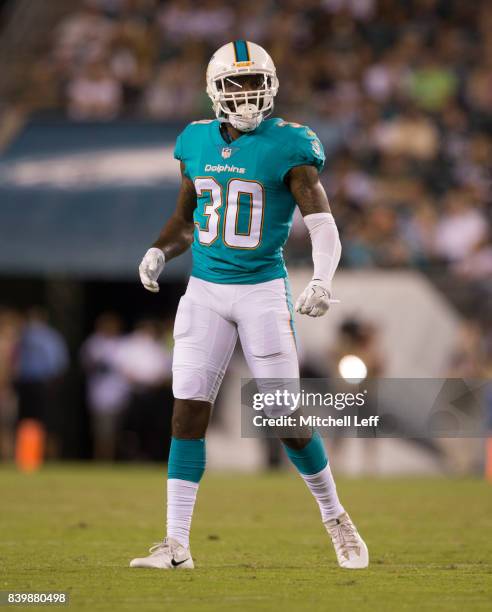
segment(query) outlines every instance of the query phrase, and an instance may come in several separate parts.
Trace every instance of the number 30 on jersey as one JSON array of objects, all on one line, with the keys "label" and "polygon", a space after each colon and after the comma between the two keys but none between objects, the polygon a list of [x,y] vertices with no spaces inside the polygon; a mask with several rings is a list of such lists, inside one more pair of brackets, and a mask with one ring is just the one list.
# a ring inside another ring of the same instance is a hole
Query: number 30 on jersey
[{"label": "number 30 on jersey", "polygon": [[[265,198],[263,187],[259,182],[240,179],[231,179],[228,184],[225,201],[225,208],[223,226],[223,240],[225,245],[232,248],[247,249],[254,249],[258,247],[261,241]],[[219,236],[220,217],[219,210],[223,203],[222,186],[212,177],[197,177],[194,182],[197,197],[209,196],[209,202],[204,206],[203,215],[207,218],[203,228],[199,223],[195,223],[198,230],[198,238],[200,243],[209,246],[216,241]],[[247,231],[241,233],[238,227],[239,213],[241,194],[249,199],[249,221]]]}]

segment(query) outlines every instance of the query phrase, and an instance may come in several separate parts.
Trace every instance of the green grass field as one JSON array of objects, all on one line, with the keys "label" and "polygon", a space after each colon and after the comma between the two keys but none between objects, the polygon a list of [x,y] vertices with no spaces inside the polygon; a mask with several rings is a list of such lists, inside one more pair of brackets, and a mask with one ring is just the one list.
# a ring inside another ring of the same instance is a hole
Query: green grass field
[{"label": "green grass field", "polygon": [[104,468],[73,466],[49,467],[37,474],[20,475],[12,468],[0,468],[0,590],[40,591],[59,590],[69,591],[71,610],[163,611],[280,610],[284,612],[304,610],[461,610],[492,610],[492,486],[478,480],[413,479],[385,480],[339,480],[341,498],[368,543],[372,562],[369,570],[351,571],[338,569],[330,542],[321,525],[317,507],[300,479],[294,474],[267,474],[260,476],[205,475],[198,497],[192,540],[196,571],[156,571],[128,569],[129,559],[142,553],[163,534],[164,475],[158,467],[124,467]]}]

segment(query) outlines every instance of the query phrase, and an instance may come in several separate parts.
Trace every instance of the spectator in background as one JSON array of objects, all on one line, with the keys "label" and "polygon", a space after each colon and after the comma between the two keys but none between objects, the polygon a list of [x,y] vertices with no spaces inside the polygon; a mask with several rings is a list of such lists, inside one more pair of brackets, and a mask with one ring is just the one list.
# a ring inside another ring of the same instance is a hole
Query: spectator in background
[{"label": "spectator in background", "polygon": [[116,456],[117,441],[121,426],[121,419],[129,400],[130,388],[129,382],[117,367],[115,359],[122,341],[122,321],[116,313],[107,312],[102,314],[97,318],[93,334],[87,338],[80,351],[81,363],[86,374],[87,388],[87,403],[91,415],[92,431],[94,442],[94,458],[104,460],[114,460]]},{"label": "spectator in background", "polygon": [[492,111],[492,58],[488,57],[484,63],[475,67],[471,72],[467,80],[465,91],[465,96],[466,100],[474,114],[478,123],[486,123],[490,128],[490,118]]},{"label": "spectator in background", "polygon": [[152,64],[155,60],[156,51],[155,42],[149,30],[149,26],[135,19],[128,19],[121,23],[115,32],[111,42],[107,47],[107,61],[112,75],[122,86],[122,108],[127,112],[136,112],[143,90],[151,75],[152,69]]},{"label": "spectator in background", "polygon": [[145,91],[144,98],[144,107],[147,115],[155,119],[171,119],[187,117],[191,115],[194,108],[196,108],[197,90],[200,86],[200,82],[196,64],[185,62],[179,59],[169,61],[160,68],[157,76]]},{"label": "spectator in background", "polygon": [[53,35],[54,47],[53,58],[61,74],[66,77],[70,76],[70,73],[88,61],[93,61],[104,56],[105,51],[114,34],[115,23],[106,17],[99,8],[90,2],[86,2],[78,11],[68,15],[59,23]]},{"label": "spectator in background", "polygon": [[16,386],[18,397],[18,421],[25,419],[33,419],[37,421],[45,428],[47,435],[47,456],[52,458],[58,456],[59,452],[58,433],[63,417],[61,411],[61,399],[60,395],[63,378],[69,364],[68,350],[65,341],[59,332],[49,325],[46,312],[39,308],[32,308],[27,312],[20,336],[17,354],[16,369]]},{"label": "spectator in background", "polygon": [[[383,377],[385,368],[384,359],[379,343],[379,336],[377,327],[371,323],[357,318],[348,318],[342,322],[338,329],[338,333],[334,345],[328,352],[328,360],[331,376],[334,380],[335,391],[354,391],[354,383],[347,379],[358,377],[355,373],[346,372],[342,362],[348,358],[358,358],[366,369],[366,374],[364,382]],[[364,458],[363,465],[368,474],[376,472],[377,448],[376,439],[364,437],[362,441]],[[357,409],[359,418],[367,418],[377,413],[377,408],[374,403],[370,392],[363,406]],[[342,437],[336,437],[332,444],[332,450],[335,456],[333,460],[338,461],[346,440]]]},{"label": "spectator in background", "polygon": [[412,158],[424,160],[432,159],[436,154],[439,146],[438,135],[436,128],[429,118],[415,109],[409,107],[395,117],[388,121],[384,120],[375,126],[373,134],[375,146],[383,152],[395,155],[404,155]]},{"label": "spectator in background", "polygon": [[428,194],[424,194],[424,197],[420,198],[418,204],[414,207],[413,214],[409,215],[403,223],[402,230],[405,242],[411,254],[411,260],[417,264],[426,265],[431,258],[433,251],[434,232],[437,220],[437,211],[434,203]]},{"label": "spectator in background", "polygon": [[157,20],[162,32],[162,36],[177,44],[182,43],[183,39],[188,42],[192,40],[207,41],[213,46],[226,39],[233,25],[234,13],[232,6],[219,0],[205,0],[199,3],[188,0],[180,0],[164,4],[158,15]]},{"label": "spectator in background", "polygon": [[407,85],[410,98],[414,100],[419,108],[433,112],[439,112],[455,94],[458,86],[458,80],[454,71],[443,63],[436,57],[435,50],[429,50],[421,61],[421,65],[409,74]]},{"label": "spectator in background", "polygon": [[447,376],[455,378],[478,378],[487,376],[485,364],[490,360],[490,355],[487,356],[486,345],[479,325],[474,321],[468,321],[462,322],[457,338],[456,344],[450,356],[448,367]]},{"label": "spectator in background", "polygon": [[353,355],[361,359],[367,369],[367,379],[382,377],[384,373],[384,360],[379,345],[378,330],[373,324],[354,318],[350,318],[343,321],[338,330],[337,338],[334,345],[329,352],[329,359],[331,375],[334,377],[340,376],[338,369],[341,359],[347,355]]},{"label": "spectator in background", "polygon": [[454,271],[460,276],[470,281],[485,281],[489,286],[489,293],[492,293],[492,288],[489,281],[492,279],[492,240],[487,237],[483,241],[479,241],[471,253],[454,267]]},{"label": "spectator in background", "polygon": [[404,84],[408,77],[409,68],[406,64],[402,62],[400,55],[391,50],[383,55],[381,59],[369,65],[365,70],[363,74],[363,85],[366,93],[372,100],[381,104],[386,103],[395,97],[402,94]]},{"label": "spectator in background", "polygon": [[434,240],[435,253],[445,261],[450,262],[457,262],[469,256],[486,237],[488,230],[487,220],[479,209],[474,206],[464,190],[449,193],[445,200],[445,212],[437,222]]},{"label": "spectator in background", "polygon": [[86,119],[109,120],[116,117],[121,108],[122,96],[122,85],[110,72],[102,62],[95,62],[90,64],[77,76],[69,83],[67,91],[69,115],[75,119]]},{"label": "spectator in background", "polygon": [[142,320],[137,324],[135,331],[123,338],[115,355],[115,365],[128,382],[131,389],[130,401],[124,418],[123,429],[124,457],[128,459],[163,460],[168,456],[164,443],[169,437],[172,408],[172,396],[169,392],[171,376],[172,354],[165,342],[165,330],[160,322],[152,320]]}]

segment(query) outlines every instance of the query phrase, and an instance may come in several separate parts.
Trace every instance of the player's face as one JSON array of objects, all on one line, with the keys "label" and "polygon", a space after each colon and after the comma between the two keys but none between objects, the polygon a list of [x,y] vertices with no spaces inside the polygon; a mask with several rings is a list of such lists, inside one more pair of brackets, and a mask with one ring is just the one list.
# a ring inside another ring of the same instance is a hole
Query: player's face
[{"label": "player's face", "polygon": [[226,77],[224,83],[225,91],[228,93],[242,93],[261,90],[265,88],[265,76],[262,74],[252,74],[248,75],[237,75],[230,77]]},{"label": "player's face", "polygon": [[237,112],[237,106],[242,103],[247,102],[260,106],[260,102],[267,87],[269,87],[270,77],[263,74],[247,74],[243,75],[235,75],[227,77],[223,80],[223,87],[226,95],[231,97],[225,101],[225,105],[233,112]]}]

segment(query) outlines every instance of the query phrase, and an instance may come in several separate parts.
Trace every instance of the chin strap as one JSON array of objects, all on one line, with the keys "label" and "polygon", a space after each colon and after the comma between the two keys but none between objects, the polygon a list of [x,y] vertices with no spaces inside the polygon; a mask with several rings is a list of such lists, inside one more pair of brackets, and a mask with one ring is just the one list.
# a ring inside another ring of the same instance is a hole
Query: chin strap
[{"label": "chin strap", "polygon": [[[240,131],[245,132],[250,132],[255,130],[261,123],[263,119],[263,114],[253,120],[245,119],[238,115],[232,115],[229,119],[230,124]],[[252,121],[252,123],[248,122]]]}]

